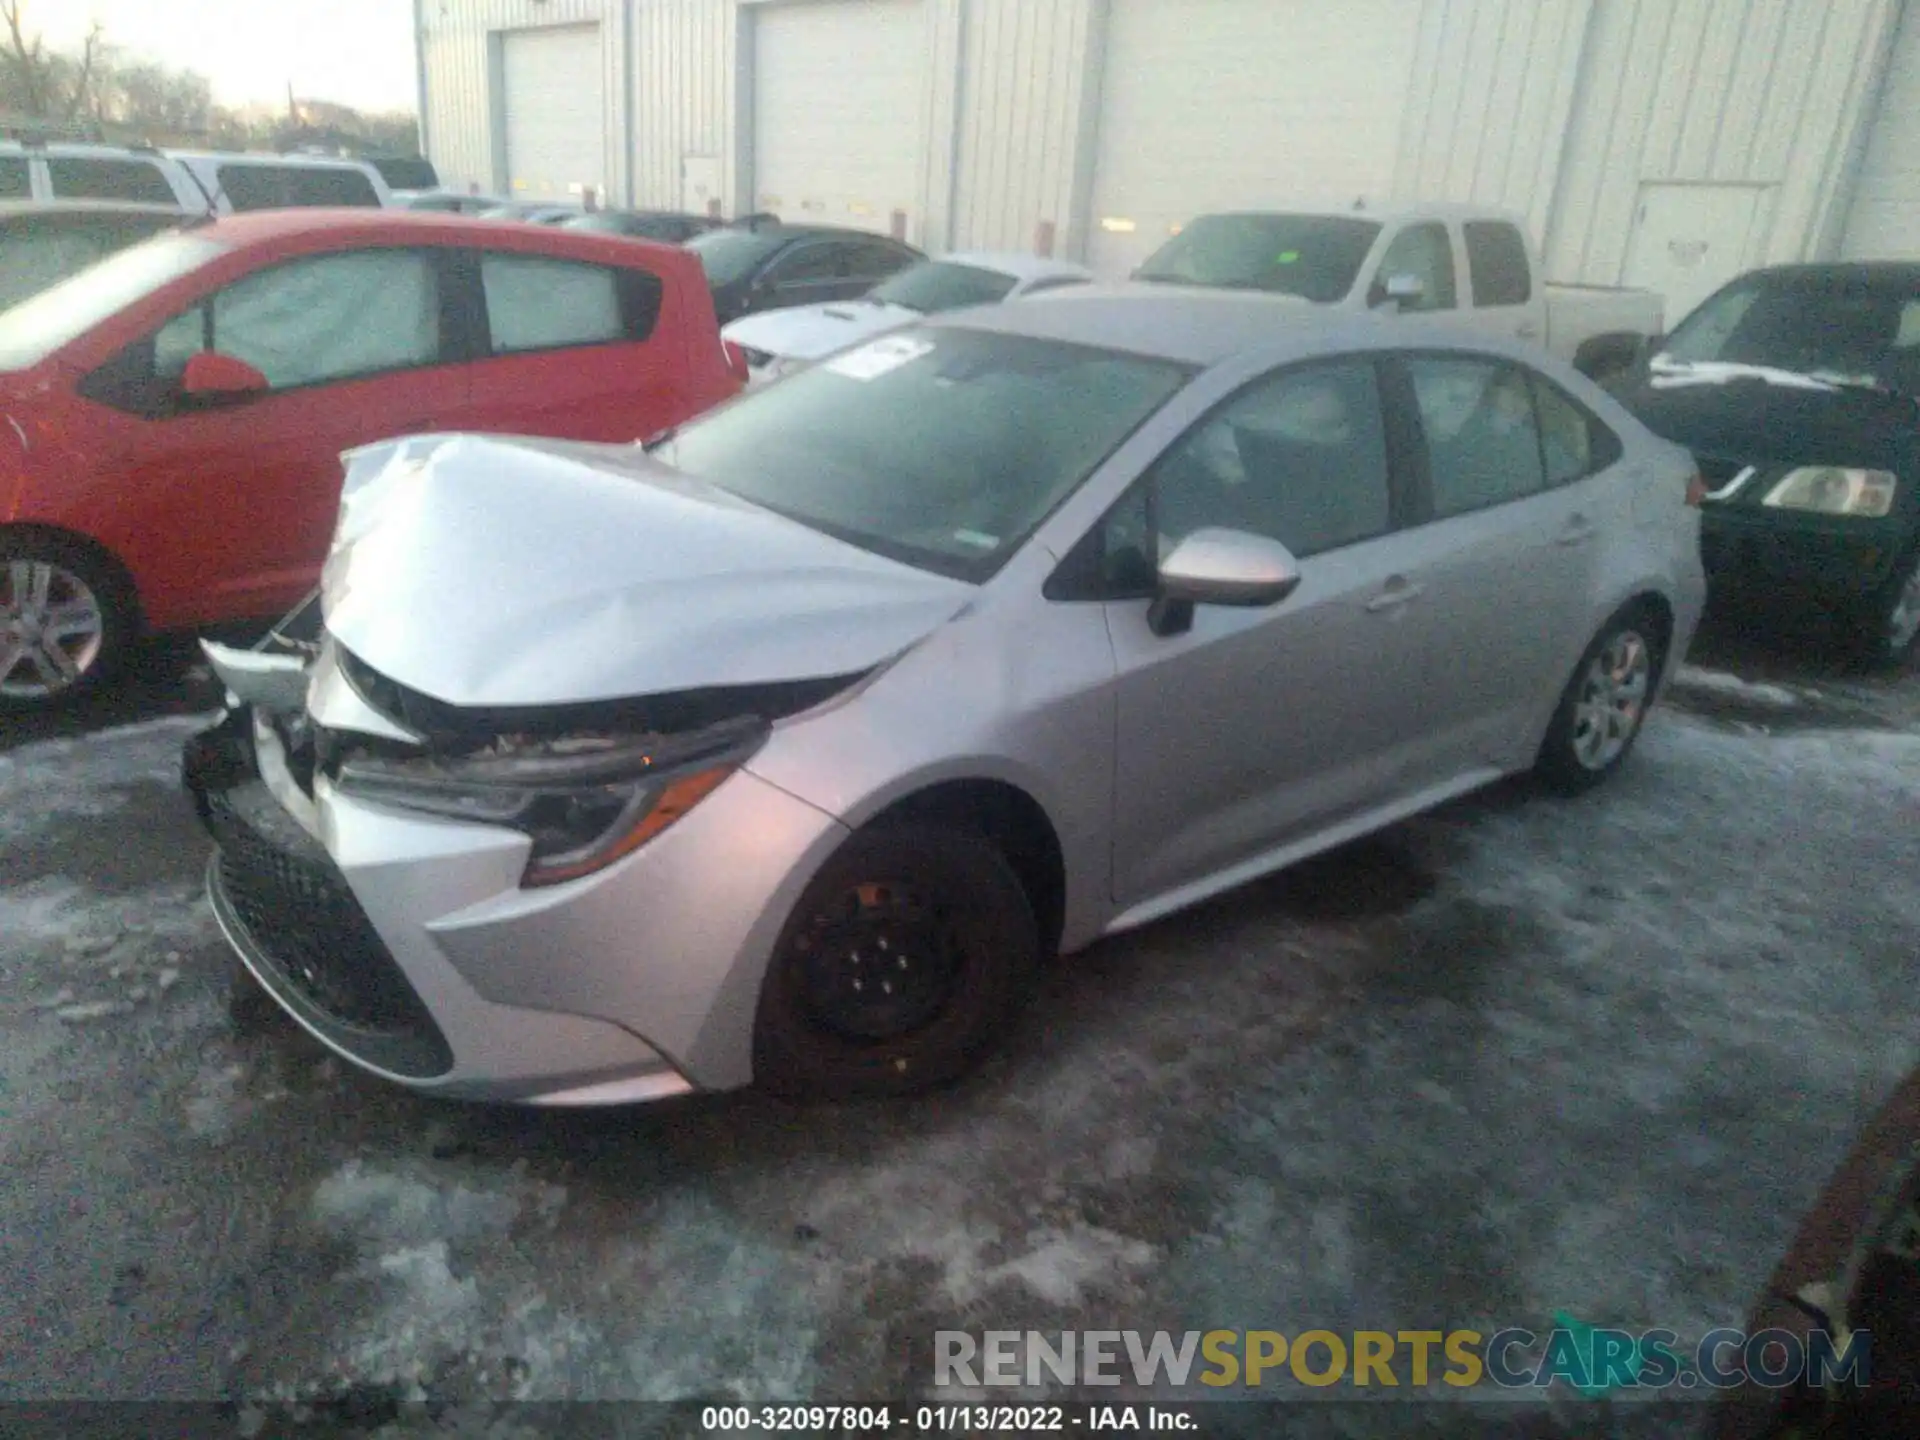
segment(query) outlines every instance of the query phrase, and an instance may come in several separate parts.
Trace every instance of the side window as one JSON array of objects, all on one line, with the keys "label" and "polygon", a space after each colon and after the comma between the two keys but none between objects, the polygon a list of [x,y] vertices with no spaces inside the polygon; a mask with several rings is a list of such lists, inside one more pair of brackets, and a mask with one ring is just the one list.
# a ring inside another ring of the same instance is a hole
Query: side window
[{"label": "side window", "polygon": [[1428,453],[1435,520],[1461,515],[1537,493],[1544,487],[1542,448],[1530,388],[1523,372],[1509,364],[1462,358],[1426,358],[1407,361]]},{"label": "side window", "polygon": [[803,283],[842,278],[847,274],[845,267],[847,253],[843,247],[833,244],[817,243],[797,247],[776,258],[769,277],[777,284]]},{"label": "side window", "polygon": [[158,166],[146,160],[64,156],[49,156],[46,161],[53,194],[60,199],[94,199],[141,203],[177,204],[175,194]]},{"label": "side window", "polygon": [[231,164],[220,166],[216,174],[220,188],[235,211],[322,206],[377,207],[378,196],[366,175],[354,169],[263,164]]},{"label": "side window", "polygon": [[27,157],[20,155],[0,155],[0,199],[31,199],[30,172]]},{"label": "side window", "polygon": [[661,284],[651,273],[531,256],[493,252],[481,254],[480,265],[493,353],[504,354],[645,339],[651,332],[659,310]]},{"label": "side window", "polygon": [[1375,286],[1375,303],[1386,298],[1385,282],[1394,277],[1411,274],[1423,283],[1423,296],[1403,306],[1406,314],[1454,309],[1457,304],[1453,249],[1445,224],[1429,223],[1407,227],[1394,239],[1382,260]]},{"label": "side window", "polygon": [[210,348],[258,367],[276,390],[438,363],[440,310],[436,267],[431,253],[397,249],[348,252],[295,261],[247,276],[162,327],[154,339],[154,373],[161,381],[177,379],[191,354]]},{"label": "side window", "polygon": [[1301,559],[1384,534],[1393,526],[1387,439],[1375,368],[1357,360],[1294,371],[1253,384],[1201,422],[1156,462],[1151,474],[1155,528],[1162,557],[1186,535],[1206,526],[1241,530],[1278,540]]},{"label": "side window", "polygon": [[1532,292],[1532,278],[1525,242],[1512,224],[1490,221],[1468,221],[1464,228],[1475,306],[1513,306],[1528,303]]},{"label": "side window", "polygon": [[859,242],[844,247],[847,257],[847,275],[880,279],[890,276],[915,261],[915,257],[897,247],[883,243]]},{"label": "side window", "polygon": [[1616,462],[1624,451],[1617,437],[1599,420],[1550,382],[1535,373],[1532,380],[1545,466],[1546,482],[1549,486],[1570,483],[1595,473]]}]

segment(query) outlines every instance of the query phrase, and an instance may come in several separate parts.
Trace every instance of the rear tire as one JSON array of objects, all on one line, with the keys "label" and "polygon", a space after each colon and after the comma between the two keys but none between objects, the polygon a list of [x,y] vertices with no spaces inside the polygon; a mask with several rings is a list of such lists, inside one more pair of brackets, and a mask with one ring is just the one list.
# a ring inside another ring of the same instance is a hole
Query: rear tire
[{"label": "rear tire", "polygon": [[115,569],[85,547],[42,534],[0,534],[0,714],[48,711],[71,703],[112,679],[125,663],[138,629],[131,593]]},{"label": "rear tire", "polygon": [[887,826],[854,834],[805,890],[779,940],[762,988],[755,1033],[754,1068],[757,1082],[773,1093],[796,1098],[895,1096],[925,1091],[961,1078],[999,1040],[1026,993],[1039,958],[1038,928],[1027,895],[1002,852],[987,840],[963,831],[919,826]]},{"label": "rear tire", "polygon": [[1579,662],[1561,698],[1536,761],[1535,776],[1549,791],[1569,797],[1587,792],[1611,777],[1626,762],[1641,732],[1665,659],[1664,629],[1650,605],[1636,604],[1620,612],[1603,627]]}]

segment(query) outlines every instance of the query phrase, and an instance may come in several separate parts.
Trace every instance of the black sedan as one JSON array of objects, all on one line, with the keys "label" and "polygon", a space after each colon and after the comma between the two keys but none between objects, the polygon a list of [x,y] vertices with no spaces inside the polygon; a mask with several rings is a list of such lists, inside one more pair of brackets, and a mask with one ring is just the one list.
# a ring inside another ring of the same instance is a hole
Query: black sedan
[{"label": "black sedan", "polygon": [[1784,266],[1744,274],[1706,300],[1614,392],[1653,431],[1695,452],[1708,492],[1702,520],[1703,557],[1716,603],[1737,608],[1783,597],[1820,606],[1844,620],[1871,660],[1892,664],[1913,652],[1920,627],[1920,264],[1875,262]]},{"label": "black sedan", "polygon": [[0,309],[5,309],[118,250],[188,222],[194,216],[176,207],[114,202],[68,201],[52,203],[12,203],[0,205]]},{"label": "black sedan", "polygon": [[697,235],[723,226],[723,221],[702,215],[668,211],[644,211],[611,209],[593,211],[573,216],[562,223],[566,228],[681,245]]},{"label": "black sedan", "polygon": [[921,251],[884,235],[840,227],[788,225],[769,215],[756,215],[693,237],[686,246],[701,259],[713,297],[717,317],[722,327],[750,313],[859,297],[906,266],[926,259]]}]

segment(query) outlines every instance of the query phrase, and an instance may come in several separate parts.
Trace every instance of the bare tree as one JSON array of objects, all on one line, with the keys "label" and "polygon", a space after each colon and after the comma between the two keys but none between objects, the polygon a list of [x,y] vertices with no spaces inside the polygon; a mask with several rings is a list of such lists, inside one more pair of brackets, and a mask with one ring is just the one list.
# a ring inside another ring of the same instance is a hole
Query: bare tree
[{"label": "bare tree", "polygon": [[26,35],[21,0],[0,0],[0,19],[5,25],[4,49],[0,49],[0,107],[40,119],[72,121],[84,115],[97,116],[101,108],[98,91],[103,29],[97,21],[90,29],[77,58],[48,51],[42,34]]}]

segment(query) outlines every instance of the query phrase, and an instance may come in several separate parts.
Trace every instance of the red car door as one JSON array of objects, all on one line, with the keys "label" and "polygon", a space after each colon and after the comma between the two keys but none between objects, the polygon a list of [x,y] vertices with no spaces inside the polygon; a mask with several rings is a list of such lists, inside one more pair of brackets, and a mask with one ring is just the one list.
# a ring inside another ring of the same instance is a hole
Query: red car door
[{"label": "red car door", "polygon": [[[343,451],[394,435],[457,426],[468,401],[466,371],[443,347],[442,251],[423,247],[354,249],[306,256],[261,268],[225,285],[161,327],[149,342],[157,406],[124,430],[110,534],[101,536],[141,571],[179,578],[148,600],[153,623],[170,626],[269,613],[295,601],[316,582],[336,518]],[[179,380],[191,356],[208,351],[246,362],[267,378],[265,390],[207,400],[178,393]]]},{"label": "red car door", "polygon": [[503,250],[479,250],[474,256],[484,308],[481,357],[471,368],[466,429],[615,443],[639,440],[685,417],[689,377],[681,333],[684,323],[659,276],[643,268]]}]

